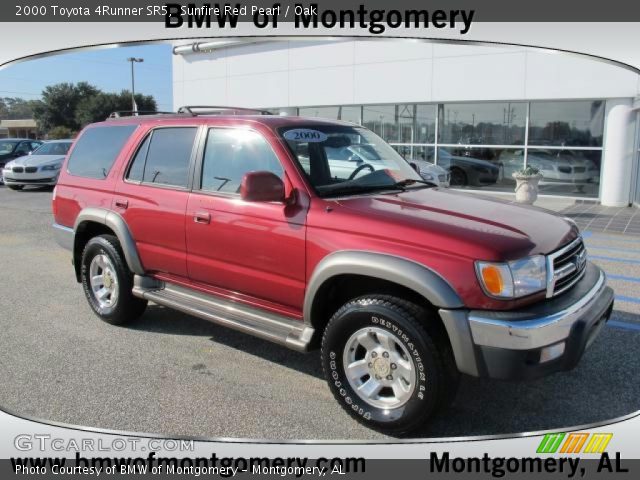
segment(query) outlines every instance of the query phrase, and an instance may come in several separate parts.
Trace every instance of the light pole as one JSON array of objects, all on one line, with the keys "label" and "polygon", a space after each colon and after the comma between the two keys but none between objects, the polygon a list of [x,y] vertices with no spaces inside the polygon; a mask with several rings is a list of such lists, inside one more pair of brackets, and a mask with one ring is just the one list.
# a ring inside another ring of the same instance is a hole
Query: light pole
[{"label": "light pole", "polygon": [[135,90],[134,67],[134,63],[142,63],[145,59],[141,58],[130,57],[126,60],[131,63],[131,89],[132,111],[137,113],[137,107],[135,101]]}]

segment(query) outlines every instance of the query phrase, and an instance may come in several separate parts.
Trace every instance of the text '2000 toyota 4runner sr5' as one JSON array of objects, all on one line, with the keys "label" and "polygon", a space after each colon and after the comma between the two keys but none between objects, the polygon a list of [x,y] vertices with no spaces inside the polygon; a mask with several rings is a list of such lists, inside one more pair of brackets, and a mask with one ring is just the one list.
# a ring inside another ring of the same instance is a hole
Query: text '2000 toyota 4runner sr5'
[{"label": "text '2000 toyota 4runner sr5'", "polygon": [[460,374],[501,379],[530,379],[574,367],[612,313],[613,293],[600,269],[588,261],[583,243],[575,223],[540,209],[518,206],[494,199],[436,188],[421,178],[407,161],[367,128],[344,122],[269,115],[238,109],[184,107],[175,114],[115,118],[85,127],[65,160],[53,198],[54,228],[58,242],[71,250],[77,278],[93,311],[106,322],[120,325],[142,315],[149,300],[304,352],[319,348],[328,386],[347,412],[366,425],[394,435],[416,429],[453,400]]}]

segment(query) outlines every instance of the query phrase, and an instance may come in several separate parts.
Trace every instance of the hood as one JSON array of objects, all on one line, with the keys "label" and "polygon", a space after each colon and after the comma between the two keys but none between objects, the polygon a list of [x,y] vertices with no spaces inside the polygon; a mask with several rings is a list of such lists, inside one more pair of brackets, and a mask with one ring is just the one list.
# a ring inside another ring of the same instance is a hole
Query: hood
[{"label": "hood", "polygon": [[379,236],[393,236],[395,240],[435,248],[457,254],[465,253],[478,259],[491,260],[512,260],[535,254],[547,254],[566,244],[578,236],[579,232],[575,224],[549,211],[535,207],[529,207],[492,197],[436,188],[428,188],[394,194],[384,194],[346,198],[336,200],[340,207],[367,221],[366,231]]},{"label": "hood", "polygon": [[54,163],[63,161],[65,157],[64,155],[28,155],[17,158],[12,161],[12,165],[26,167],[30,166],[34,166],[39,167],[50,163]]}]

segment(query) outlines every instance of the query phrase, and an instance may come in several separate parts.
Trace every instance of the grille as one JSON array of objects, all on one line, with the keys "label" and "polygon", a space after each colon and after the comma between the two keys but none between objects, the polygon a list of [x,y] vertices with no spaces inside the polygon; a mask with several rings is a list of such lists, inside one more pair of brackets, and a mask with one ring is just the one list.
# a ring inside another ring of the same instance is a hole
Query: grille
[{"label": "grille", "polygon": [[583,275],[585,271],[587,263],[587,253],[581,237],[571,243],[548,256],[548,265],[550,273],[547,289],[547,296],[550,297],[558,295],[570,289]]},{"label": "grille", "polygon": [[37,172],[37,167],[25,167],[25,173],[33,173]]},{"label": "grille", "polygon": [[563,173],[567,173],[568,174],[572,172],[572,168],[568,166],[558,166],[558,171],[559,171]]},{"label": "grille", "polygon": [[12,169],[13,172],[16,173],[23,173],[23,167],[19,166],[14,166]]}]

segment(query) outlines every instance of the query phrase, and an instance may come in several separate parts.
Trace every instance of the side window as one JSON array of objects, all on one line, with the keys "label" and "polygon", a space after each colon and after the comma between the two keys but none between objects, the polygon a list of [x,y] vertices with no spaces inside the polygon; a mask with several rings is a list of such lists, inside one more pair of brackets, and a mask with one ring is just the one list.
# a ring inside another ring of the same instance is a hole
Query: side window
[{"label": "side window", "polygon": [[131,164],[126,178],[131,181],[139,182],[142,181],[146,159],[151,137],[151,134],[148,134],[145,138],[143,142],[137,151]]},{"label": "side window", "polygon": [[[147,149],[142,176],[142,182],[173,186],[184,187],[188,186],[188,173],[190,160],[197,128],[193,127],[176,127],[174,128],[160,128],[153,131]],[[131,168],[135,167],[135,171],[139,173],[140,167],[136,164],[139,158],[135,158]]]},{"label": "side window", "polygon": [[234,193],[239,193],[242,179],[245,173],[253,171],[269,171],[283,178],[283,169],[276,155],[266,140],[259,133],[244,129],[211,128],[208,132],[203,161],[201,184],[202,190],[217,192]]},{"label": "side window", "polygon": [[29,153],[31,151],[30,144],[29,142],[21,142],[18,146],[15,151],[16,154],[21,154],[25,155]]},{"label": "side window", "polygon": [[83,177],[99,179],[106,178],[117,156],[132,133],[138,125],[113,125],[92,127],[85,131],[77,141],[68,162],[67,168],[70,174]]}]

